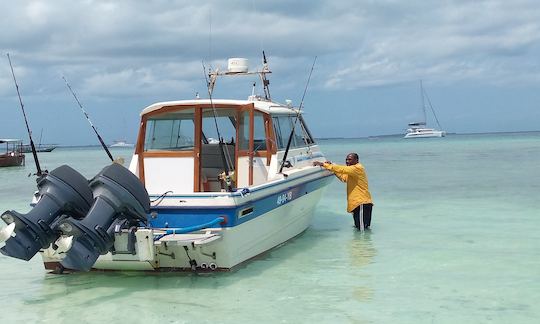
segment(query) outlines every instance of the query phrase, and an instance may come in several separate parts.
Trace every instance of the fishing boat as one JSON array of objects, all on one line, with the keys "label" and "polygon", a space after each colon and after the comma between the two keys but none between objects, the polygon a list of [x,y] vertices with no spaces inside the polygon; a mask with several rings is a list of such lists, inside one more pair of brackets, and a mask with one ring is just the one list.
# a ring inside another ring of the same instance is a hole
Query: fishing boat
[{"label": "fishing boat", "polygon": [[435,111],[428,96],[423,87],[422,81],[420,81],[420,88],[423,117],[422,121],[413,122],[408,124],[409,128],[407,129],[406,133],[403,138],[407,139],[418,138],[423,138],[444,137],[446,134],[446,132],[441,130],[437,130],[433,128],[428,128],[426,122],[427,118],[426,111],[426,98],[429,105],[429,107],[439,128],[442,128],[435,113]]},{"label": "fishing boat", "polygon": [[[36,152],[52,152],[56,147],[57,149],[57,145],[51,144],[37,144],[39,145],[35,146]],[[30,153],[32,152],[32,148],[30,144],[25,144],[21,146],[21,151],[24,153]]]},{"label": "fishing boat", "polygon": [[[58,271],[79,270],[213,271],[230,269],[295,237],[307,229],[324,189],[333,178],[331,172],[312,165],[312,161],[325,161],[324,155],[314,140],[302,116],[302,104],[294,108],[289,101],[283,105],[270,99],[267,76],[270,72],[265,58],[262,69],[249,72],[246,59],[229,59],[228,71],[210,71],[208,85],[209,98],[155,103],[142,110],[139,132],[129,170],[115,163],[109,165],[89,181],[70,167],[65,165],[53,170],[38,182],[40,198],[28,215],[9,210],[0,216],[7,225],[0,232],[0,241],[6,244],[0,250],[3,254],[25,260],[40,252],[46,269]],[[255,95],[255,86],[247,100],[213,99],[212,92],[218,77],[260,76],[265,96]]]},{"label": "fishing boat", "polygon": [[25,161],[25,155],[21,152],[22,140],[18,139],[0,139],[0,145],[4,148],[0,154],[0,167],[19,166],[24,165]]},{"label": "fishing boat", "polygon": [[[52,144],[42,144],[43,130],[42,128],[41,130],[38,145],[34,145],[34,148],[36,152],[52,152],[57,146],[58,145]],[[26,144],[22,145],[21,150],[24,153],[32,153],[33,149],[31,144]]]}]

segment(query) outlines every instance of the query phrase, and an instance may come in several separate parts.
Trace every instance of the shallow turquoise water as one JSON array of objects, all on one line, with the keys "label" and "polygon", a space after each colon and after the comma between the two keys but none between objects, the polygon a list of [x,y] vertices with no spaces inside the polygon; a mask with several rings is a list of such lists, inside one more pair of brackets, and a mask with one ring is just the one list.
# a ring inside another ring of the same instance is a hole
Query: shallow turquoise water
[{"label": "shallow turquoise water", "polygon": [[[328,188],[318,208],[312,225],[303,235],[243,265],[233,272],[199,275],[192,274],[88,273],[53,275],[45,273],[38,256],[27,263],[0,255],[0,295],[3,323],[19,322],[92,323],[100,321],[146,323],[297,323],[301,322],[342,323],[537,323],[540,314],[540,133],[454,136],[441,139],[407,140],[392,138],[318,141],[328,158],[342,164],[346,154],[355,150],[367,169],[375,205],[371,232],[359,233],[353,230],[351,216],[345,212],[345,187],[336,180]],[[26,211],[35,185],[34,177],[26,177],[33,169],[31,156],[27,155],[28,160],[26,168],[0,169],[0,211],[11,209]],[[88,177],[94,176],[108,160],[100,149],[59,149],[42,155],[44,167],[51,169],[67,162]],[[129,161],[130,150],[114,150],[113,155],[123,156]]]}]

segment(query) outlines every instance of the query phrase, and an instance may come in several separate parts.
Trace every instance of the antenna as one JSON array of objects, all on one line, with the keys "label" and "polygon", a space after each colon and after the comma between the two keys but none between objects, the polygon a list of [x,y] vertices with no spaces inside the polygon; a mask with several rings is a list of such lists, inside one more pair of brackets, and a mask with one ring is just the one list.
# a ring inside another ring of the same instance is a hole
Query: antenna
[{"label": "antenna", "polygon": [[251,97],[254,98],[255,98],[255,94],[256,82],[253,82],[252,89]]},{"label": "antenna", "polygon": [[264,50],[262,51],[263,55],[263,68],[261,74],[260,74],[262,82],[266,100],[270,101],[271,99],[269,88],[270,81],[266,78],[266,73],[270,72],[269,71],[268,64]]},{"label": "antenna", "polygon": [[9,53],[6,53],[10,65],[11,71],[16,89],[21,108],[24,118],[31,147],[33,156],[36,166],[37,172],[36,174],[39,178],[43,175],[38,158],[37,153],[32,137],[31,130],[30,130],[23,104],[20,93],[18,84],[17,83],[14,72]]},{"label": "antenna", "polygon": [[286,164],[286,160],[291,143],[295,128],[300,115],[304,100],[308,87],[314,67],[316,62],[317,56],[315,56],[306,84],[301,101],[301,102],[298,109],[294,123],[289,136],[286,148],[281,164],[280,168],[278,173],[282,173],[283,168]]},{"label": "antenna", "polygon": [[68,88],[72,94],[87,120],[95,133],[98,139],[108,156],[112,162],[115,162],[113,157],[112,155],[105,144],[103,140],[97,131],[90,119],[87,113],[84,109],[78,98],[68,82],[64,76],[62,74],[62,78],[65,82]]},{"label": "antenna", "polygon": [[212,57],[212,9],[210,6],[209,11],[209,50],[209,59],[210,65],[211,67]]}]

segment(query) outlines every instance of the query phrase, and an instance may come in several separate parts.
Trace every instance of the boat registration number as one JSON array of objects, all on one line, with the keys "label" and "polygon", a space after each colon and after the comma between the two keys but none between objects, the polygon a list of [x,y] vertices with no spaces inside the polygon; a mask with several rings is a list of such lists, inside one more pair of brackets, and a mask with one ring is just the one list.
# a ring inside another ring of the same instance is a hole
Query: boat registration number
[{"label": "boat registration number", "polygon": [[277,204],[280,205],[287,203],[287,202],[292,200],[293,196],[293,195],[292,191],[291,191],[278,195],[277,200]]}]

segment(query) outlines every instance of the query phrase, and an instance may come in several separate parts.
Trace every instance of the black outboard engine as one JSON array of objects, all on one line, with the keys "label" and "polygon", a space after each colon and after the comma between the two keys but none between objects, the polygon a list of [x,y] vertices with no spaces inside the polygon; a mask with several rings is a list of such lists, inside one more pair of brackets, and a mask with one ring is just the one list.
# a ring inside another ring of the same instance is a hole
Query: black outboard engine
[{"label": "black outboard engine", "polygon": [[28,261],[41,249],[47,247],[60,236],[54,229],[54,222],[66,215],[76,218],[82,218],[89,211],[93,201],[92,192],[85,177],[67,165],[63,165],[55,169],[39,180],[37,185],[41,198],[32,210],[26,214],[22,214],[15,211],[6,211],[0,216],[8,226],[0,232],[0,241],[5,241],[5,246],[0,249],[1,254]]},{"label": "black outboard engine", "polygon": [[74,237],[73,243],[66,256],[61,262],[64,267],[70,269],[84,271],[90,270],[99,256],[108,252],[114,246],[114,233],[123,228],[140,225],[141,222],[146,222],[150,206],[149,198],[145,187],[134,174],[119,164],[114,163],[106,167],[91,180],[89,184],[93,192],[94,198],[94,203],[86,217],[80,220],[68,218],[59,222],[57,228],[66,237]]}]

